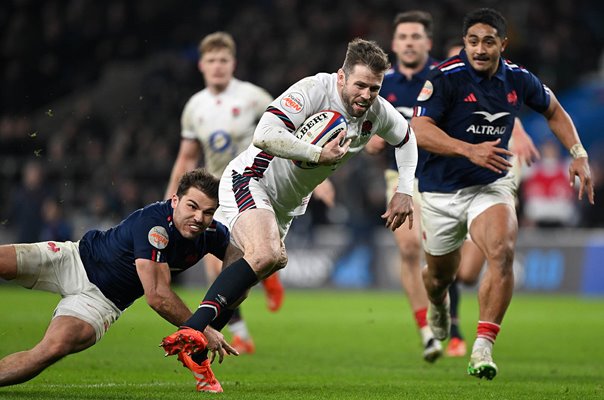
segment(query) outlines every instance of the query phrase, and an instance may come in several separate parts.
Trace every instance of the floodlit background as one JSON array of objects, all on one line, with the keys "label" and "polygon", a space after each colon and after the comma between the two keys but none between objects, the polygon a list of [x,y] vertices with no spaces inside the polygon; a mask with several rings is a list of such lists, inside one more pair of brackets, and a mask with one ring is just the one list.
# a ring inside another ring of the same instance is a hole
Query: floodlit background
[{"label": "floodlit background", "polygon": [[[516,264],[517,289],[540,292],[566,292],[604,295],[604,269],[598,261],[604,257],[604,213],[602,189],[604,156],[604,23],[604,3],[599,1],[381,1],[258,0],[245,2],[232,0],[176,1],[11,0],[0,3],[0,243],[77,239],[88,229],[110,227],[132,211],[163,196],[180,141],[180,114],[187,99],[204,86],[196,67],[197,45],[202,36],[220,29],[234,34],[238,47],[236,77],[259,84],[275,96],[302,77],[324,71],[335,71],[343,60],[347,41],[358,36],[376,41],[389,51],[393,16],[400,11],[420,8],[431,12],[435,20],[434,57],[442,58],[447,41],[461,36],[462,17],[467,11],[484,6],[498,8],[507,18],[510,43],[505,55],[538,75],[554,91],[574,119],[590,155],[596,187],[596,206],[576,201],[576,195],[561,194],[557,208],[549,210],[535,194],[535,176],[560,169],[565,172],[568,156],[548,140],[553,137],[540,116],[530,111],[522,116],[525,127],[548,157],[540,169],[525,170],[520,193],[519,216],[521,227]],[[398,288],[398,255],[391,236],[382,226],[380,216],[385,207],[382,159],[363,154],[338,171],[333,178],[337,188],[337,206],[332,211],[313,201],[306,216],[295,222],[287,241],[291,262],[281,276],[288,287]],[[198,284],[200,272],[195,269],[183,279]]]}]

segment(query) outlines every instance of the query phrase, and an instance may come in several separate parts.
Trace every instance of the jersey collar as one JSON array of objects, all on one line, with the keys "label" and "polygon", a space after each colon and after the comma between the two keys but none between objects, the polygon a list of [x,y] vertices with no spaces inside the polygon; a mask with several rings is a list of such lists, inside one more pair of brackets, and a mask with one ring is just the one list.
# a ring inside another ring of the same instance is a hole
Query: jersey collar
[{"label": "jersey collar", "polygon": [[[482,82],[485,78],[484,76],[477,74],[475,70],[472,67],[468,59],[465,49],[462,49],[459,54],[462,60],[467,67],[467,71],[468,70],[472,79],[478,83]],[[499,65],[496,72],[492,77],[501,80],[499,81],[505,82],[505,77],[504,70],[503,59],[500,55],[499,61]]]}]

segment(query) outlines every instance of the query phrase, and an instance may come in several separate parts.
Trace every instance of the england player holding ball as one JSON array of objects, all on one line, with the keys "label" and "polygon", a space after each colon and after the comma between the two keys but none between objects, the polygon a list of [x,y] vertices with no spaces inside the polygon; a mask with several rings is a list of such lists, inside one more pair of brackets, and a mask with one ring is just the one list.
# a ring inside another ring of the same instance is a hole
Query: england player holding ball
[{"label": "england player holding ball", "polygon": [[[321,73],[298,81],[270,104],[255,130],[253,144],[227,166],[220,183],[220,210],[231,233],[231,241],[241,252],[241,257],[224,269],[209,289],[199,308],[180,330],[162,340],[164,348],[169,354],[190,353],[195,345],[203,347],[203,329],[223,312],[243,301],[248,291],[259,279],[286,265],[287,257],[283,242],[293,218],[304,213],[308,199],[314,188],[335,171],[341,164],[360,152],[372,135],[379,135],[396,148],[396,157],[400,175],[398,189],[383,215],[388,228],[395,230],[408,220],[409,228],[413,223],[412,199],[414,174],[417,161],[417,149],[414,135],[407,122],[386,100],[378,96],[385,72],[389,67],[387,55],[375,42],[356,39],[349,43],[343,67],[333,74]],[[295,131],[309,116],[324,110],[336,111],[345,116],[348,128],[322,147],[308,143],[295,137]],[[301,168],[291,161],[298,161],[318,164],[317,168]]]}]

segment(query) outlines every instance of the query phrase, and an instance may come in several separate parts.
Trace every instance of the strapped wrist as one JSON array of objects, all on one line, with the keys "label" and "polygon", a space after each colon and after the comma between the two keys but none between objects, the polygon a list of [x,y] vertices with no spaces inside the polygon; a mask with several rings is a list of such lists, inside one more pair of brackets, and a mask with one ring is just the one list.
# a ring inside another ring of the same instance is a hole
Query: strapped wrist
[{"label": "strapped wrist", "polygon": [[588,155],[586,150],[581,143],[577,143],[570,148],[570,153],[573,159],[582,158],[588,158]]}]

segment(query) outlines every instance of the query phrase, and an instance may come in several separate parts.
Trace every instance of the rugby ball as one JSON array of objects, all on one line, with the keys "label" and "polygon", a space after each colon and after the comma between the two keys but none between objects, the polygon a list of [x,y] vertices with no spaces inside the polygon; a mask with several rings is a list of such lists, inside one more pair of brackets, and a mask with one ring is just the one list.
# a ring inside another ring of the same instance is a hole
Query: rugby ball
[{"label": "rugby ball", "polygon": [[328,110],[324,110],[312,115],[304,121],[304,123],[295,131],[295,135],[297,138],[309,143],[322,147],[343,131],[347,129],[347,123],[344,117],[339,112]]},{"label": "rugby ball", "polygon": [[[304,122],[294,133],[297,138],[306,142],[322,147],[343,131],[347,129],[347,123],[344,117],[338,112],[330,110],[323,110],[307,118]],[[301,168],[307,169],[316,168],[318,164],[302,161],[294,161],[294,164]]]}]

